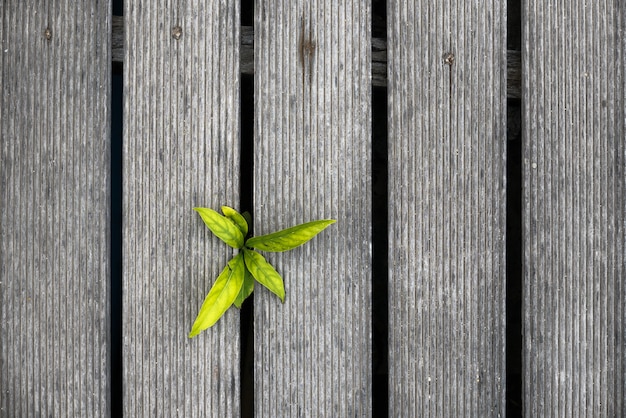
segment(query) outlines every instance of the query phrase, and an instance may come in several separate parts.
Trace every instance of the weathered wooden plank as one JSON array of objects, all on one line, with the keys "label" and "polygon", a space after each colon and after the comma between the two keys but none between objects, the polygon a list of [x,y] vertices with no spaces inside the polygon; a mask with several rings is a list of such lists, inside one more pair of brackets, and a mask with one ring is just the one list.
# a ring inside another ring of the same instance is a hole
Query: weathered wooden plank
[{"label": "weathered wooden plank", "polygon": [[505,383],[505,283],[506,35],[506,2],[492,1],[485,3],[446,1],[433,6],[429,1],[408,2],[396,0],[388,2],[389,148],[389,366],[390,416],[497,416],[504,413]]},{"label": "weathered wooden plank", "polygon": [[239,416],[239,313],[232,309],[211,329],[192,340],[187,337],[195,317],[209,289],[232,254],[232,250],[211,234],[192,208],[202,206],[218,209],[222,205],[239,206],[239,2],[209,1],[174,2],[129,0],[125,2],[126,32],[124,119],[124,256],[123,260],[124,412],[126,416]]},{"label": "weathered wooden plank", "polygon": [[[372,38],[372,51],[371,55],[372,61],[372,85],[378,87],[387,87],[387,45],[384,39],[376,38]],[[507,98],[521,98],[521,55],[519,51],[508,50],[507,53]],[[243,74],[254,74],[254,50],[253,40],[254,34],[253,27],[247,26],[241,26],[240,69]],[[123,53],[124,38],[123,31],[124,24],[122,16],[113,16],[112,56],[113,62],[123,62],[124,51]]]},{"label": "weathered wooden plank", "polygon": [[626,326],[624,315],[626,265],[624,249],[626,241],[625,141],[626,133],[624,127],[625,69],[624,4],[618,1],[587,2],[578,0],[570,2],[533,0],[524,3],[523,76],[524,128],[523,132],[524,162],[524,357],[525,375],[524,408],[529,416],[626,416],[626,394],[624,390],[626,347],[624,337]]},{"label": "weathered wooden plank", "polygon": [[371,414],[371,209],[370,2],[362,0],[339,2],[332,0],[311,2],[286,0],[256,2],[254,213],[256,233],[265,233],[313,219],[334,218],[337,222],[308,244],[286,253],[272,253],[267,256],[285,278],[286,299],[284,305],[261,287],[255,293],[255,411],[258,416],[367,416]]},{"label": "weathered wooden plank", "polygon": [[110,97],[110,2],[77,2],[62,0],[54,2],[0,2],[0,91],[0,416],[15,417],[62,416],[107,416],[109,412],[108,320],[109,316],[109,183]]},{"label": "weathered wooden plank", "polygon": [[125,22],[123,16],[113,16],[112,21],[111,49],[111,56],[113,62],[124,62],[124,40]]}]

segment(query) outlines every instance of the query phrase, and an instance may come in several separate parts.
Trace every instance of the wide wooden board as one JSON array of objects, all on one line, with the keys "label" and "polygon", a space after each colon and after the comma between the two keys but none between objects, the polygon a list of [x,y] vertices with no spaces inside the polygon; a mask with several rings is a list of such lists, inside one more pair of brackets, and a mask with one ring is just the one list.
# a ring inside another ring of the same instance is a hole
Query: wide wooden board
[{"label": "wide wooden board", "polygon": [[255,411],[258,416],[367,416],[371,414],[371,138],[370,2],[359,0],[338,2],[334,0],[308,1],[256,1],[255,44],[255,112],[254,205],[255,233],[264,234],[310,220],[332,218],[338,221],[307,244],[287,253],[266,253],[267,257],[284,277],[286,296],[284,304],[260,286],[255,291],[254,309],[255,385]]},{"label": "wide wooden board", "polygon": [[108,416],[109,410],[109,199],[110,101],[110,50],[111,6],[109,1],[79,3],[62,0],[54,2],[0,2],[0,255],[0,416],[14,417],[37,416]]},{"label": "wide wooden board", "polygon": [[239,3],[213,0],[184,2],[127,0],[125,4],[126,34],[124,69],[124,189],[123,321],[124,415],[131,416],[231,417],[239,415],[239,312],[232,309],[212,328],[190,340],[187,336],[205,296],[233,253],[232,249],[211,234],[193,208],[208,207],[218,210],[222,204],[237,208],[239,201]]},{"label": "wide wooden board", "polygon": [[497,416],[505,411],[505,301],[506,69],[506,2],[409,1],[388,1],[387,24],[388,39],[389,177],[389,416]]},{"label": "wide wooden board", "polygon": [[624,40],[624,3],[617,1],[588,2],[580,0],[569,2],[531,0],[524,3],[523,14],[524,34],[522,55],[524,120],[523,130],[524,208],[524,409],[529,416],[626,416],[626,395],[624,391],[626,347],[625,343],[626,261],[624,250],[626,243],[625,137]]}]

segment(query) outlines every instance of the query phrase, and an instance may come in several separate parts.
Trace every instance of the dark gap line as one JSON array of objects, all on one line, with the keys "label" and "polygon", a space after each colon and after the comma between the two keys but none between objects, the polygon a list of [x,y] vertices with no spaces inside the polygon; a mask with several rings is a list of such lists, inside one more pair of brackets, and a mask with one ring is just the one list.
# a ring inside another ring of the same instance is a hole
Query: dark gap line
[{"label": "dark gap line", "polygon": [[523,256],[522,239],[522,145],[520,125],[521,109],[519,100],[509,99],[507,106],[507,117],[508,121],[507,134],[507,188],[506,211],[507,215],[506,228],[506,391],[506,416],[511,417],[522,417],[522,360],[523,356],[522,347],[522,270]]},{"label": "dark gap line", "polygon": [[111,99],[110,186],[110,323],[110,403],[111,417],[121,417],[123,413],[123,367],[122,332],[122,284],[123,272],[122,268],[123,252],[122,246],[123,240],[122,233],[123,173],[122,168],[123,150],[122,146],[123,136],[123,72],[121,63],[113,63],[111,79]]},{"label": "dark gap line", "polygon": [[[371,119],[372,141],[372,259],[372,314],[371,318],[372,330],[372,416],[379,417],[388,416],[389,406],[388,333],[388,233],[387,225],[388,209],[388,151],[387,144],[388,140],[387,121],[387,87],[372,87],[371,102],[372,106]],[[372,0],[372,16],[371,27],[372,37],[386,39],[387,35],[386,22],[386,0]]]},{"label": "dark gap line", "polygon": [[[122,228],[123,208],[123,69],[123,63],[112,62],[111,75],[111,94],[110,113],[111,121],[110,134],[111,138],[110,147],[110,266],[110,324],[110,350],[109,359],[110,381],[109,395],[111,418],[123,417],[123,337],[122,333],[123,313],[122,307],[123,267],[123,232]],[[112,15],[123,16],[123,0],[112,0]]]},{"label": "dark gap line", "polygon": [[[523,305],[522,301],[523,277],[522,273],[523,265],[523,236],[522,215],[523,199],[522,140],[522,102],[518,99],[507,99],[507,141],[506,232],[506,370],[506,417],[523,417]],[[522,34],[521,25],[521,0],[507,0],[507,50],[520,51]]]},{"label": "dark gap line", "polygon": [[[252,214],[253,198],[253,155],[254,82],[252,75],[241,75],[241,160],[240,183],[240,208],[242,213],[246,211]],[[254,329],[253,310],[254,293],[243,302],[240,315],[241,349],[240,378],[241,390],[241,416],[245,418],[254,416]],[[254,225],[249,225],[249,237],[253,234]]]},{"label": "dark gap line", "polygon": [[382,87],[372,88],[372,143],[373,147],[372,164],[372,299],[372,408],[373,416],[388,416],[388,393],[389,387],[388,378],[389,374],[388,367],[388,243],[387,216],[388,216],[387,157],[387,89]]},{"label": "dark gap line", "polygon": [[[253,215],[253,191],[254,185],[253,180],[254,164],[254,75],[247,75],[241,74],[240,91],[240,133],[241,137],[240,172],[240,213],[247,211]],[[254,292],[243,302],[240,314],[240,411],[242,418],[254,418]],[[254,26],[254,0],[241,0],[240,7],[240,26]],[[249,237],[255,232],[253,223],[249,228]]]},{"label": "dark gap line", "polygon": [[[254,151],[253,146],[254,128],[254,76],[242,74],[240,86],[241,133],[240,176],[240,210],[243,214],[246,210],[253,215],[253,173]],[[254,293],[243,302],[240,314],[240,335],[241,347],[240,372],[241,418],[254,417],[254,316]],[[244,7],[246,0],[242,0],[242,24],[244,15],[243,9],[252,9],[252,5]],[[249,225],[249,235],[253,234],[254,225]]]}]

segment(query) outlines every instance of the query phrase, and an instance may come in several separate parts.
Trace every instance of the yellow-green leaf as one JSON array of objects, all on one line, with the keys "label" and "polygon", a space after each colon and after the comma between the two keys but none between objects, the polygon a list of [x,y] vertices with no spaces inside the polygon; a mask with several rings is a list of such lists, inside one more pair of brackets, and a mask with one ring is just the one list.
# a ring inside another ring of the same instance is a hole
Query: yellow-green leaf
[{"label": "yellow-green leaf", "polygon": [[234,302],[234,304],[237,308],[241,308],[242,305],[246,298],[252,294],[254,287],[255,282],[253,277],[246,267],[243,285],[237,297]]},{"label": "yellow-green leaf", "polygon": [[244,236],[238,226],[231,220],[208,208],[194,208],[200,215],[207,227],[219,238],[227,244],[235,249],[239,249],[243,246]]},{"label": "yellow-green leaf", "polygon": [[248,223],[244,217],[238,212],[234,209],[227,206],[222,206],[222,211],[227,218],[234,222],[236,226],[240,229],[244,237],[248,234]]},{"label": "yellow-green leaf", "polygon": [[252,225],[252,221],[250,213],[248,211],[244,211],[242,214],[242,215],[246,221],[248,226],[251,227]]},{"label": "yellow-green leaf", "polygon": [[243,251],[245,263],[246,266],[249,271],[256,280],[275,294],[284,302],[285,294],[284,286],[282,278],[278,272],[270,265],[262,255],[252,250],[244,248]]},{"label": "yellow-green leaf", "polygon": [[214,325],[225,312],[233,303],[237,297],[242,287],[246,268],[244,262],[243,254],[239,253],[234,258],[230,260],[225,268],[219,276],[211,289],[205,299],[189,334],[189,338],[194,337],[204,330]]},{"label": "yellow-green leaf", "polygon": [[307,242],[320,232],[330,225],[336,222],[335,220],[318,220],[299,225],[273,233],[251,238],[245,242],[245,246],[271,252],[280,252],[290,250],[299,246]]}]

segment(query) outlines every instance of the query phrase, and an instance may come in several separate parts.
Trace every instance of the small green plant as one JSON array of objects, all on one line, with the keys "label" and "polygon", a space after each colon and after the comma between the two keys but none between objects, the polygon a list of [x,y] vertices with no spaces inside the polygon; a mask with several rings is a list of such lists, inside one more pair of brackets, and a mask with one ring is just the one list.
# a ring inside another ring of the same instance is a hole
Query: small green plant
[{"label": "small green plant", "polygon": [[275,294],[284,302],[285,292],[282,277],[262,255],[252,249],[270,252],[281,252],[293,249],[307,242],[327,227],[335,222],[335,220],[319,220],[306,223],[266,235],[246,239],[248,233],[250,218],[248,213],[241,214],[229,207],[222,206],[223,216],[210,208],[195,208],[208,228],[219,238],[230,246],[240,251],[226,265],[206,297],[189,334],[190,339],[215,324],[233,303],[239,309],[244,301],[253,291],[255,280]]}]

